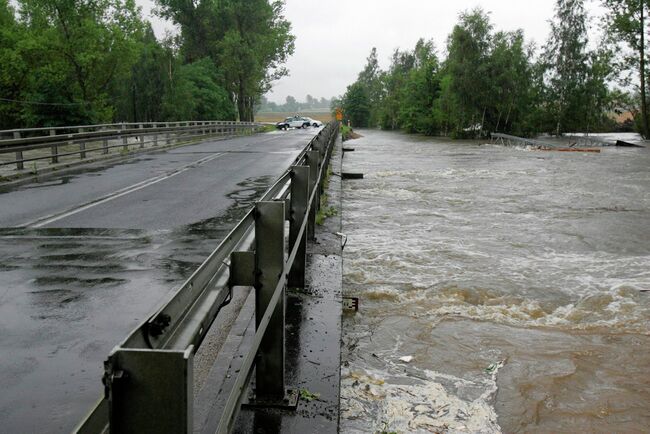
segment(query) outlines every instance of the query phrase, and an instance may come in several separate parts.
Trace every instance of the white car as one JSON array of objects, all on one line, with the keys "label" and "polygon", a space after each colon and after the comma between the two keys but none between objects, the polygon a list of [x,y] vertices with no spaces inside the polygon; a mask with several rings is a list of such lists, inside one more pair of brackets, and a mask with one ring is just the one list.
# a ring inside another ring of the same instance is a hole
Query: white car
[{"label": "white car", "polygon": [[311,122],[305,118],[297,116],[287,118],[283,121],[277,123],[276,126],[278,129],[299,128],[305,128],[311,126]]},{"label": "white car", "polygon": [[316,127],[320,127],[324,124],[323,123],[319,121],[308,117],[304,117],[305,120],[309,121],[311,126]]}]

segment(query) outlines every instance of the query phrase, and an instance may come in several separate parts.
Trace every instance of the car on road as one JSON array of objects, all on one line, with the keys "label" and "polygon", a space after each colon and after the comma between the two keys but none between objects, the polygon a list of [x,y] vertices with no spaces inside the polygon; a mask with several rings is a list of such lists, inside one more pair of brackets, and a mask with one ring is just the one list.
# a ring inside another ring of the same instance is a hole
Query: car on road
[{"label": "car on road", "polygon": [[312,123],[307,119],[299,116],[295,116],[287,118],[283,121],[277,123],[276,126],[278,129],[299,128],[305,128],[311,126]]},{"label": "car on road", "polygon": [[322,122],[309,117],[305,117],[303,118],[309,121],[311,126],[314,127],[320,127],[324,124]]}]

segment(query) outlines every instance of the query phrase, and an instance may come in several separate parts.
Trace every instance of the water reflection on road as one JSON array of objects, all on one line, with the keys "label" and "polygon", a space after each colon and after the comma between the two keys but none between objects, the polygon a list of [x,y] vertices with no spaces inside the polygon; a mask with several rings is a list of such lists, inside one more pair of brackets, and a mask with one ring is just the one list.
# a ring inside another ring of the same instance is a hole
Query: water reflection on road
[{"label": "water reflection on road", "polygon": [[364,180],[345,181],[344,190],[344,232],[349,236],[344,262],[346,293],[361,296],[361,313],[344,318],[342,425],[343,432],[407,431],[438,432],[643,432],[650,426],[650,286],[650,150],[605,148],[601,154],[554,153],[415,137],[392,133],[363,131],[364,138],[350,143],[357,151],[345,155],[345,170],[364,172]]},{"label": "water reflection on road", "polygon": [[0,391],[0,432],[70,432],[101,395],[102,363],[112,348],[149,314],[167,293],[186,279],[208,255],[269,185],[270,176],[243,181],[237,189],[228,195],[231,205],[226,212],[214,218],[171,230],[156,231],[109,229],[0,229]]}]

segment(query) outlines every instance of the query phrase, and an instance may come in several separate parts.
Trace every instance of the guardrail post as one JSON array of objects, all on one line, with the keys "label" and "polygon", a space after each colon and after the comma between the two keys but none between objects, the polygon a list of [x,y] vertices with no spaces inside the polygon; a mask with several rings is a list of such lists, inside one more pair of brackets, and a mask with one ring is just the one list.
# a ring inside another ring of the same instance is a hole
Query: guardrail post
[{"label": "guardrail post", "polygon": [[[319,151],[308,151],[306,154],[306,161],[310,168],[309,179],[309,189],[310,195],[314,188],[314,187],[318,181],[319,163],[320,156]],[[315,239],[315,227],[316,215],[319,208],[320,195],[317,193],[310,209],[309,210],[309,218],[307,235],[309,239]]]},{"label": "guardrail post", "polygon": [[[145,139],[144,134],[145,133],[140,134],[140,148],[144,148],[145,144],[144,143]],[[143,124],[139,124],[139,129],[144,129],[144,125]]]},{"label": "guardrail post", "polygon": [[[16,156],[16,160],[17,170],[22,170],[24,169],[23,156],[23,152],[21,151],[16,151],[15,156]],[[12,136],[16,139],[20,139],[22,137],[21,136],[20,132],[15,131]]]},{"label": "guardrail post", "polygon": [[[53,164],[58,163],[58,146],[57,144],[53,144],[52,146],[51,144],[51,163]],[[56,130],[52,129],[49,130],[49,135],[51,136],[55,136],[56,134]]]},{"label": "guardrail post", "polygon": [[110,433],[142,433],[146,432],[166,434],[179,433],[193,433],[193,345],[183,351],[116,348],[105,363],[104,381],[108,396]]},{"label": "guardrail post", "polygon": [[[257,202],[255,212],[255,297],[256,327],[258,326],[267,308],[282,274],[284,267],[285,241],[284,231],[285,213],[283,200],[271,202]],[[283,287],[283,293],[274,310],[258,351],[256,365],[256,401],[263,401],[278,399],[282,400],[285,394],[284,382],[285,330],[285,296]]]},{"label": "guardrail post", "polygon": [[305,288],[305,283],[306,256],[307,228],[303,233],[302,237],[298,239],[299,232],[304,219],[308,218],[307,209],[309,198],[309,178],[310,166],[293,166],[291,170],[291,191],[290,214],[289,249],[293,250],[296,242],[300,244],[288,277],[288,286],[291,288]]},{"label": "guardrail post", "polygon": [[[169,131],[166,131],[166,145],[170,145],[171,141],[170,139],[170,135]],[[165,124],[165,128],[169,128],[169,122],[168,122],[166,123]]]},{"label": "guardrail post", "polygon": [[126,130],[126,125],[123,123],[122,122],[121,129],[123,130],[122,135],[123,149],[124,151],[128,151],[128,139],[124,131]]},{"label": "guardrail post", "polygon": [[[79,147],[80,153],[79,151],[80,157],[80,159],[85,159],[86,157],[85,147],[85,143],[86,142],[82,141],[79,143]],[[82,133],[85,131],[84,128],[79,128],[78,131],[78,133]]]}]

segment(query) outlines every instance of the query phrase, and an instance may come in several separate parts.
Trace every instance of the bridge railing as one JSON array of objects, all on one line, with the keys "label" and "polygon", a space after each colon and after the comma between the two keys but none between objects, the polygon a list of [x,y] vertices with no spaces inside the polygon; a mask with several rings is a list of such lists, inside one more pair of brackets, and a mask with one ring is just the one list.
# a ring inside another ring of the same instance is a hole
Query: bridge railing
[{"label": "bridge railing", "polygon": [[[262,124],[246,122],[215,121],[195,122],[149,123],[130,123],[78,126],[8,130],[0,130],[0,166],[15,165],[17,170],[25,170],[25,163],[48,160],[53,164],[59,163],[62,157],[77,156],[83,160],[90,153],[108,154],[111,149],[118,148],[123,152],[133,148],[157,147],[161,145],[172,145],[207,138],[255,131],[262,128]],[[6,158],[6,154],[13,154],[16,158]]]},{"label": "bridge railing", "polygon": [[[219,419],[217,432],[224,433],[231,431],[254,368],[256,375],[255,399],[262,404],[288,406],[297,396],[297,391],[287,392],[284,375],[285,315],[285,287],[300,288],[305,286],[306,241],[313,238],[316,217],[332,150],[339,130],[339,123],[332,122],[319,132],[286,170],[185,283],[168,298],[157,311],[141,324],[119,345],[111,352],[105,364],[104,384],[105,394],[86,418],[74,431],[79,433],[124,432],[188,433],[193,431],[193,356],[222,307],[228,303],[236,286],[251,286],[255,288],[255,317],[256,331],[249,351],[246,355]],[[287,235],[285,221],[289,222]]]},{"label": "bridge railing", "polygon": [[540,147],[551,147],[555,145],[550,144],[537,140],[525,138],[520,137],[501,133],[491,133],[491,138],[494,142],[499,144],[506,145]]}]

